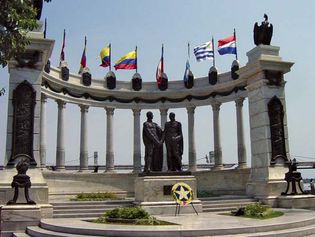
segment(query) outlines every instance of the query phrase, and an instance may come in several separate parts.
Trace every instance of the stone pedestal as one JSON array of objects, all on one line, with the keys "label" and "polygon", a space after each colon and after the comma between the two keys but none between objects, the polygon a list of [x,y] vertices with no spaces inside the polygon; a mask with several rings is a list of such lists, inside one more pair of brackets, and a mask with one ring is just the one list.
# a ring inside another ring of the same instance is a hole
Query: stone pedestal
[{"label": "stone pedestal", "polygon": [[[168,214],[175,214],[176,203],[171,194],[171,189],[173,185],[179,182],[183,182],[189,185],[193,191],[194,198],[192,202],[194,206],[198,213],[202,211],[202,206],[201,202],[197,198],[197,186],[196,179],[193,175],[178,176],[151,176],[137,177],[135,180],[135,204],[140,206],[145,209],[151,214],[159,215]],[[185,206],[181,206],[180,213],[194,213],[193,207],[189,204]]]},{"label": "stone pedestal", "polygon": [[277,199],[277,207],[282,208],[289,208],[312,209],[310,208],[314,209],[315,207],[315,195],[288,195],[286,196],[279,196]]},{"label": "stone pedestal", "polygon": [[1,220],[0,224],[1,236],[4,237],[11,237],[13,232],[25,232],[27,226],[37,226],[39,223],[41,218],[52,218],[53,212],[53,207],[49,204],[43,205],[10,205],[2,206],[0,210],[0,214]]}]

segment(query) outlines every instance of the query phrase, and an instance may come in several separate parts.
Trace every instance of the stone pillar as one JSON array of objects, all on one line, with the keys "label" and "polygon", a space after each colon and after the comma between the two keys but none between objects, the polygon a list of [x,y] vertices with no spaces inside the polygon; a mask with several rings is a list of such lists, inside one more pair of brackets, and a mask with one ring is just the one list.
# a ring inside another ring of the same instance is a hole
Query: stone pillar
[{"label": "stone pillar", "polygon": [[197,167],[196,161],[196,157],[195,140],[195,136],[194,119],[194,115],[195,107],[193,106],[189,107],[187,107],[188,119],[188,135],[189,153],[189,170],[192,171],[196,171]]},{"label": "stone pillar", "polygon": [[87,115],[89,106],[84,105],[80,105],[81,115],[81,121],[80,140],[80,171],[88,170],[88,143],[87,124]]},{"label": "stone pillar", "polygon": [[[279,55],[279,47],[264,45],[259,45],[247,53],[248,58],[248,62],[245,67],[240,68],[239,72],[240,78],[247,78],[248,103],[249,107],[251,144],[251,174],[246,189],[247,194],[258,198],[262,201],[271,205],[278,205],[273,197],[277,197],[285,190],[286,184],[284,180],[285,174],[288,170],[285,163],[289,158],[289,147],[287,127],[285,98],[285,94],[284,90],[285,84],[283,77],[285,73],[289,72],[293,63],[284,61]],[[277,108],[280,110],[272,111],[277,114],[270,115],[269,106],[273,99],[279,102],[282,108]],[[279,119],[271,125],[271,121],[275,118]],[[276,132],[273,138],[271,132]],[[277,152],[281,151],[280,156]]]},{"label": "stone pillar", "polygon": [[141,110],[139,109],[133,109],[134,122],[133,131],[133,172],[136,173],[140,173],[141,171],[141,139],[140,135],[141,133],[140,122],[140,118]]},{"label": "stone pillar", "polygon": [[104,172],[113,172],[114,170],[114,158],[113,139],[113,122],[114,108],[106,107],[105,110],[106,110],[107,120],[106,140],[106,171]]},{"label": "stone pillar", "polygon": [[45,168],[46,166],[46,107],[47,99],[46,95],[42,94],[41,95],[41,106],[40,129],[40,167]]},{"label": "stone pillar", "polygon": [[237,129],[237,133],[238,153],[238,168],[245,168],[247,167],[246,152],[244,136],[243,117],[243,104],[244,98],[239,98],[235,100],[236,110]]},{"label": "stone pillar", "polygon": [[65,153],[64,134],[64,111],[66,103],[65,102],[61,100],[57,100],[58,107],[58,111],[57,130],[57,139],[56,158],[56,169],[59,170],[65,169]]},{"label": "stone pillar", "polygon": [[213,125],[214,143],[214,155],[215,163],[214,168],[219,170],[223,168],[222,157],[222,152],[220,136],[220,126],[219,115],[221,103],[217,102],[216,102],[212,104],[213,116]]},{"label": "stone pillar", "polygon": [[[160,109],[161,123],[161,127],[163,131],[165,127],[165,125],[166,121],[167,123],[167,119],[168,109],[166,108],[162,108]],[[165,142],[163,145],[163,164],[162,171],[166,171],[168,170],[167,161],[167,152]]]}]

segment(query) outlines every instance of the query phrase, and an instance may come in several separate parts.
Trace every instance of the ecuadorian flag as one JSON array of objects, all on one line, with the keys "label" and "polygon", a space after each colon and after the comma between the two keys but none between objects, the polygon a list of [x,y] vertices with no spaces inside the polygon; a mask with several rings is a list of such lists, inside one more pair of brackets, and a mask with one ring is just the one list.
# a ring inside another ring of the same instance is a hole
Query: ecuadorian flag
[{"label": "ecuadorian flag", "polygon": [[101,59],[102,62],[100,66],[105,67],[107,67],[111,65],[111,60],[110,53],[111,47],[110,45],[106,47],[105,47],[100,51],[100,55]]},{"label": "ecuadorian flag", "polygon": [[133,50],[122,57],[118,60],[114,66],[115,68],[115,70],[121,69],[125,69],[129,70],[133,69],[137,69],[137,54],[136,50]]}]

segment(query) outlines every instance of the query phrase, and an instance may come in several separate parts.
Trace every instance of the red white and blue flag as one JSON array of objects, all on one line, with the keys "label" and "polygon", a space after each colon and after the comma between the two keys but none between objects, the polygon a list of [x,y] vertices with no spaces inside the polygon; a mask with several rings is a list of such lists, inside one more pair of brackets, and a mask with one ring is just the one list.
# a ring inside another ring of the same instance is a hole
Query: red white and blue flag
[{"label": "red white and blue flag", "polygon": [[86,66],[86,49],[87,39],[85,36],[85,43],[84,48],[81,59],[79,72],[77,73],[82,74],[83,70]]},{"label": "red white and blue flag", "polygon": [[158,85],[160,85],[162,82],[164,70],[164,55],[163,57],[164,51],[164,47],[162,44],[162,48],[161,57],[159,63],[156,70],[156,80]]},{"label": "red white and blue flag", "polygon": [[229,54],[233,54],[237,55],[236,42],[236,38],[235,34],[231,36],[220,40],[218,40],[218,51],[220,55]]}]

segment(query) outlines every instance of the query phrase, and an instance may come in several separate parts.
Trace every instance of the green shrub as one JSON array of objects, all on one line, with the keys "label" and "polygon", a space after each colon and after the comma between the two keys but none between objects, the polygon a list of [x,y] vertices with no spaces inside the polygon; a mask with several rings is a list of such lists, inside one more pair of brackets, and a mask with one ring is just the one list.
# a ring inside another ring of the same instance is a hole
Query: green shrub
[{"label": "green shrub", "polygon": [[76,197],[70,200],[77,201],[95,201],[112,200],[116,200],[121,199],[116,194],[108,192],[102,192],[104,193],[99,192],[97,193],[83,193],[76,195]]},{"label": "green shrub", "polygon": [[108,211],[104,214],[105,217],[110,218],[130,219],[148,219],[150,216],[148,212],[141,208],[137,207],[123,207],[121,208],[116,208],[112,210]]},{"label": "green shrub", "polygon": [[262,217],[264,216],[264,212],[266,212],[269,207],[260,203],[253,203],[255,204],[250,204],[245,207],[245,216],[254,217]]}]

